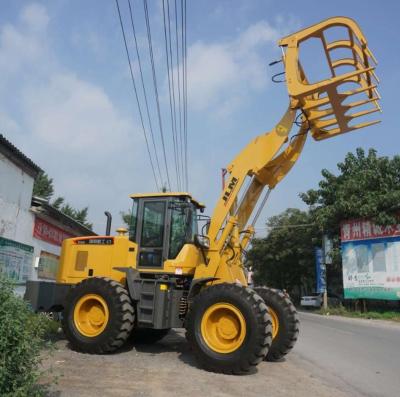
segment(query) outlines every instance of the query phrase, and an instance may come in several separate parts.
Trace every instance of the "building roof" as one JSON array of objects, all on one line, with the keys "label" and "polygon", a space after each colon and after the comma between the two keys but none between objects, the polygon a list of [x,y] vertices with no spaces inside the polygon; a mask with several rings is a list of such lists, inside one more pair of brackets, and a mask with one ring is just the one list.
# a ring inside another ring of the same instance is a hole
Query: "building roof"
[{"label": "building roof", "polygon": [[43,170],[36,164],[9,141],[5,137],[5,136],[0,133],[0,152],[16,165],[25,171],[29,175],[35,179],[39,173]]},{"label": "building roof", "polygon": [[133,194],[128,197],[135,198],[144,198],[163,197],[188,197],[197,207],[201,208],[205,208],[204,204],[194,199],[189,193],[185,192],[158,192],[154,193],[143,193]]},{"label": "building roof", "polygon": [[74,219],[52,206],[49,202],[42,198],[33,196],[31,203],[31,210],[35,213],[51,222],[52,221],[58,223],[58,225],[64,228],[69,230],[73,234],[77,234],[83,236],[95,236],[96,234],[91,230]]}]

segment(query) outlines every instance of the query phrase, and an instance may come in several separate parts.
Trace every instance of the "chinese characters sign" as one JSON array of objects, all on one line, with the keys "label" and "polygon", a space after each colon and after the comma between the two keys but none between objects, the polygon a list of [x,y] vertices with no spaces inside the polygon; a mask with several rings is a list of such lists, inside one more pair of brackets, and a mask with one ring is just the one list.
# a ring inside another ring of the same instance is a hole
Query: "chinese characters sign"
[{"label": "chinese characters sign", "polygon": [[325,292],[326,286],[326,265],[324,262],[323,254],[323,250],[320,248],[316,248],[315,251],[316,274],[316,279],[317,283],[316,288],[316,292],[321,293]]},{"label": "chinese characters sign", "polygon": [[61,246],[64,239],[75,237],[67,233],[61,229],[41,219],[36,217],[35,222],[33,234],[34,237],[55,245]]},{"label": "chinese characters sign", "polygon": [[383,226],[377,225],[368,220],[351,220],[342,222],[341,227],[341,240],[342,242],[346,241],[361,240],[377,238],[388,237],[400,236],[400,224],[394,225]]},{"label": "chinese characters sign", "polygon": [[11,240],[0,237],[0,271],[6,275],[10,279],[18,283],[25,283],[30,276],[31,268],[32,270],[33,252],[33,247]]},{"label": "chinese characters sign", "polygon": [[352,220],[341,223],[343,276],[344,294],[345,298],[356,299],[361,298],[393,300],[400,300],[400,225],[378,226],[367,220]]}]

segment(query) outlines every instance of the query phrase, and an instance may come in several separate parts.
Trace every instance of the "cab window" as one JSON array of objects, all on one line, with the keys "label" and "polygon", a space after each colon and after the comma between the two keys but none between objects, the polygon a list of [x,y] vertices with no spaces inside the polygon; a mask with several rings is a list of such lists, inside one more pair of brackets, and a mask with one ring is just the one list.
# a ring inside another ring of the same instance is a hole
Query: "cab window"
[{"label": "cab window", "polygon": [[197,231],[197,224],[196,211],[195,207],[191,204],[175,202],[171,206],[171,218],[170,241],[168,259],[175,259],[185,243],[193,242],[194,235]]},{"label": "cab window", "polygon": [[141,247],[162,247],[163,245],[164,228],[165,216],[165,202],[158,201],[144,202],[143,217],[143,223],[141,241]]},{"label": "cab window", "polygon": [[133,204],[130,221],[129,226],[129,239],[134,242],[136,241],[137,222],[138,212],[138,201],[137,199],[133,199]]}]

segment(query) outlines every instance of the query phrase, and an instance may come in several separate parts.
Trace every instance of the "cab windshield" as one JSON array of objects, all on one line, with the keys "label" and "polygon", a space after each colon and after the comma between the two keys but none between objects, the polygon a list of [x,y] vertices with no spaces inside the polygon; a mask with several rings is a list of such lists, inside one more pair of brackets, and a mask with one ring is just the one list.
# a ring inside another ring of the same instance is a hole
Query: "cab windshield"
[{"label": "cab windshield", "polygon": [[185,243],[192,243],[194,240],[194,236],[198,231],[196,210],[196,206],[192,203],[176,201],[171,202],[171,219],[170,238],[168,259],[175,259]]}]

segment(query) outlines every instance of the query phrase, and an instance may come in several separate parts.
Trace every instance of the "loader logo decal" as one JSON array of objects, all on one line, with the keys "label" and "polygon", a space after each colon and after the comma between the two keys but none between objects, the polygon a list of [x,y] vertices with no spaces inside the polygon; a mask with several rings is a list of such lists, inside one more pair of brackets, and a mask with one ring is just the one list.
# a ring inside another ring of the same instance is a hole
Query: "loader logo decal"
[{"label": "loader logo decal", "polygon": [[236,177],[232,177],[232,178],[227,187],[223,195],[224,204],[226,205],[230,197],[238,182],[238,180]]}]

